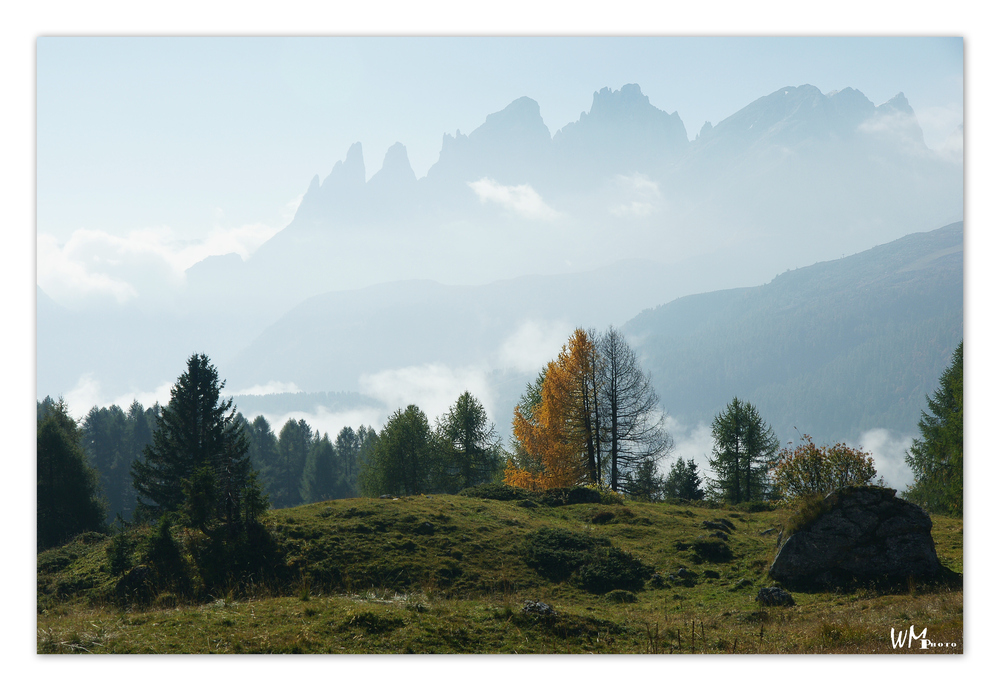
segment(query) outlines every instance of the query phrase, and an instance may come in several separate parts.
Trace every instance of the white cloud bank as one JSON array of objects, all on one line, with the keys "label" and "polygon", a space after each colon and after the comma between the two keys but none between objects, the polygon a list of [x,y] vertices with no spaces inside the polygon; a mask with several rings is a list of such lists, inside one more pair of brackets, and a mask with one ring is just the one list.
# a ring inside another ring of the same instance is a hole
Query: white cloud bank
[{"label": "white cloud bank", "polygon": [[560,218],[561,214],[550,208],[530,185],[504,186],[489,178],[484,178],[477,181],[467,183],[482,203],[492,202],[526,219],[533,220],[552,221]]},{"label": "white cloud bank", "polygon": [[416,403],[432,423],[437,416],[443,415],[464,391],[470,391],[483,405],[490,419],[495,419],[492,389],[485,371],[471,367],[454,369],[440,364],[426,364],[391,370],[384,370],[372,375],[361,375],[359,382],[361,393],[381,401],[391,411]]},{"label": "white cloud bank", "polygon": [[150,391],[132,392],[116,396],[104,392],[98,379],[90,372],[80,377],[75,388],[62,396],[69,409],[71,416],[78,419],[84,417],[94,406],[101,407],[108,407],[116,405],[126,411],[133,401],[137,400],[146,408],[152,407],[156,402],[163,406],[169,403],[171,395],[170,391],[175,382],[164,382]]},{"label": "white cloud bank", "polygon": [[[102,230],[76,229],[65,243],[60,243],[54,236],[42,233],[37,238],[37,283],[56,301],[65,304],[74,304],[89,298],[110,298],[122,304],[148,292],[179,287],[184,282],[184,273],[188,268],[210,256],[236,253],[245,260],[265,242],[277,233],[279,228],[260,223],[229,228],[217,224],[204,239],[193,241],[184,240],[169,227],[144,228],[117,235]],[[291,220],[301,200],[301,195],[287,204],[282,215],[283,220]]]},{"label": "white cloud bank", "polygon": [[887,485],[901,492],[906,490],[907,486],[913,483],[913,472],[905,462],[905,455],[913,441],[910,437],[904,436],[897,432],[882,428],[875,428],[861,434],[857,444],[872,455],[876,469]]},{"label": "white cloud bank", "polygon": [[497,353],[498,364],[503,368],[511,368],[519,372],[536,373],[557,356],[562,345],[566,343],[573,330],[570,324],[563,322],[545,322],[532,320],[523,323],[501,343]]},{"label": "white cloud bank", "polygon": [[303,391],[293,382],[282,382],[273,380],[263,385],[255,385],[248,388],[233,392],[226,394],[230,396],[245,395],[264,395],[282,393],[299,393]]}]

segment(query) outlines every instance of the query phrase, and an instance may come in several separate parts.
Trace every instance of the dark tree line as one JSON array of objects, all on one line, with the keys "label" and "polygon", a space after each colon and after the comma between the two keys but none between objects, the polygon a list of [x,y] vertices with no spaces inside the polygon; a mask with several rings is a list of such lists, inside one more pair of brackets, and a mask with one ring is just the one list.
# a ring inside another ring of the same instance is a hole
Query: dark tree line
[{"label": "dark tree line", "polygon": [[260,474],[261,480],[273,508],[287,508],[301,504],[358,496],[358,476],[361,459],[368,453],[376,435],[374,429],[361,425],[356,431],[350,426],[342,428],[334,440],[313,430],[305,420],[288,420],[276,436],[264,416],[258,416],[251,422],[243,422],[250,442],[250,455],[253,466]]},{"label": "dark tree line", "polygon": [[37,493],[36,497],[37,547],[39,551],[64,543],[79,533],[90,531],[102,532],[106,531],[105,504],[101,497],[97,472],[88,462],[82,447],[81,432],[76,422],[70,417],[66,406],[62,399],[57,402],[48,397],[37,405]]},{"label": "dark tree line", "polygon": [[[273,508],[287,508],[305,503],[358,496],[358,474],[362,453],[370,448],[376,435],[374,429],[361,425],[356,432],[352,427],[344,427],[334,440],[313,430],[304,420],[288,420],[277,435],[262,415],[249,422],[236,411],[230,423],[234,433],[245,437],[252,469],[257,472],[263,490]],[[132,475],[133,463],[145,464],[144,449],[151,444],[165,410],[158,405],[145,409],[135,400],[125,413],[118,405],[91,408],[80,426],[80,442],[88,463],[97,473],[100,495],[106,503],[105,521],[112,524],[119,515],[126,524],[142,517],[134,515],[138,497]],[[49,409],[56,404],[48,398],[37,405]]]}]

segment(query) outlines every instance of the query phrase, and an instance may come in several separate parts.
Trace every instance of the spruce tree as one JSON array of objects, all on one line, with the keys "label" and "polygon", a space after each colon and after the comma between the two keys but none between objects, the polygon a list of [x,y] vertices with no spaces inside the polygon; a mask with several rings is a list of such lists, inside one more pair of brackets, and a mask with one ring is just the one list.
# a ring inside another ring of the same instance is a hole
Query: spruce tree
[{"label": "spruce tree", "polygon": [[933,397],[927,397],[927,410],[922,413],[919,423],[921,438],[915,440],[904,458],[914,473],[914,481],[905,494],[906,498],[933,512],[961,515],[963,511],[963,343],[958,344],[949,366],[942,375]]},{"label": "spruce tree", "polygon": [[250,462],[248,441],[234,411],[232,399],[221,401],[221,390],[225,385],[205,354],[194,354],[187,361],[188,368],[172,388],[170,403],[161,410],[152,443],[144,449],[144,458],[133,463],[132,475],[138,497],[136,519],[147,520],[168,513],[176,513],[204,526],[210,521],[218,521],[232,534],[249,522],[253,522],[263,510],[260,488]]},{"label": "spruce tree", "polygon": [[734,397],[725,410],[714,418],[712,429],[714,448],[708,463],[717,476],[711,486],[716,496],[726,502],[733,504],[767,498],[767,473],[775,465],[780,445],[771,427],[765,423],[756,408],[751,404]]},{"label": "spruce tree", "polygon": [[679,499],[694,500],[704,499],[704,491],[701,487],[701,478],[698,473],[697,466],[693,458],[686,461],[679,457],[669,471],[665,483],[664,493],[668,497]]}]

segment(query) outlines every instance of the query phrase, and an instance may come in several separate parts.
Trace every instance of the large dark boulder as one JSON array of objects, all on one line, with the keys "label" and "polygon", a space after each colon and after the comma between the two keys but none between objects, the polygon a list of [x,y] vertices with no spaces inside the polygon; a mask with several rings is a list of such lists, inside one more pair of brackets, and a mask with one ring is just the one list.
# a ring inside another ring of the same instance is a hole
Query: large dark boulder
[{"label": "large dark boulder", "polygon": [[824,589],[865,585],[894,585],[914,580],[922,582],[937,580],[948,573],[938,560],[931,534],[931,518],[921,507],[896,497],[894,489],[867,487],[842,490],[825,496],[817,516],[798,528],[782,543],[769,572],[770,577],[783,584],[804,589]]}]

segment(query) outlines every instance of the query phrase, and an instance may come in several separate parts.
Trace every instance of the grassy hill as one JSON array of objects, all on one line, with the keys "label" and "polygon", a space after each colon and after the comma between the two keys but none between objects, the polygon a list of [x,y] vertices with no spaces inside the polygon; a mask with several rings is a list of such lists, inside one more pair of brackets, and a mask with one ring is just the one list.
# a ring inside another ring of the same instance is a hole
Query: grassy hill
[{"label": "grassy hill", "polygon": [[[959,643],[948,652],[962,652],[963,594],[943,586],[921,586],[898,592],[794,593],[794,608],[763,608],[753,601],[759,588],[771,584],[766,574],[775,553],[777,532],[790,515],[787,509],[757,512],[700,505],[638,503],[549,506],[530,500],[500,501],[452,494],[391,499],[348,499],[270,512],[266,518],[284,561],[279,578],[244,589],[185,599],[163,591],[148,605],[114,605],[115,578],[108,567],[106,535],[84,534],[68,545],[38,555],[37,652],[176,653],[246,652],[261,653],[518,652],[683,653],[890,652],[889,628],[927,627],[931,640]],[[934,537],[942,563],[955,571],[962,572],[962,520],[934,516]],[[734,525],[724,541],[702,523],[724,520]]]}]

